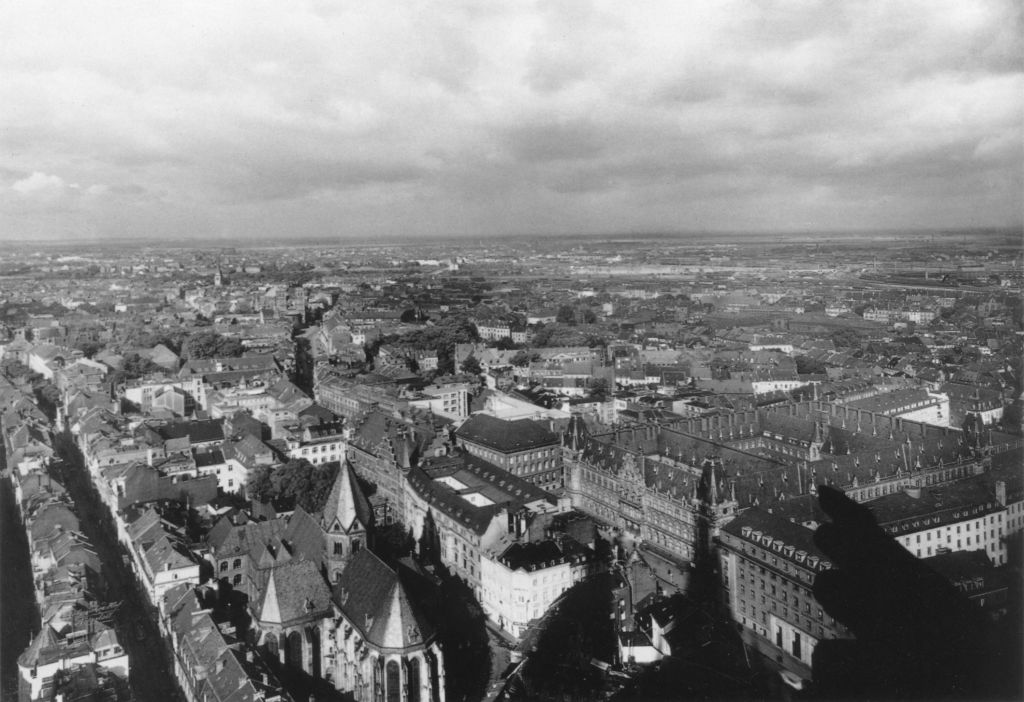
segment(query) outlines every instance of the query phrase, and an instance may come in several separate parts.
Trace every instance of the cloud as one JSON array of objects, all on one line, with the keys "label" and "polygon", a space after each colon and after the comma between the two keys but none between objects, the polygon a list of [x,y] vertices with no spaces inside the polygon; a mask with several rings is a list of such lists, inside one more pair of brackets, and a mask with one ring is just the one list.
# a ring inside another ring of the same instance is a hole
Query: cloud
[{"label": "cloud", "polygon": [[101,1],[80,7],[44,1],[0,6],[7,39],[0,47],[0,148],[5,155],[0,213],[8,226],[63,232],[85,217],[99,233],[119,234],[119,228],[199,236],[205,231],[272,237],[306,234],[368,235],[453,233],[480,235],[538,231],[582,232],[627,229],[850,227],[896,225],[1020,224],[1024,94],[1022,7],[1011,0],[831,3],[825,0],[656,2],[628,6],[607,0],[499,4],[470,2],[376,3],[366,6],[231,0],[214,4],[191,0],[153,7]]},{"label": "cloud", "polygon": [[68,186],[63,179],[57,176],[35,171],[28,176],[14,182],[10,189],[21,195],[29,197],[58,195],[63,193]]}]

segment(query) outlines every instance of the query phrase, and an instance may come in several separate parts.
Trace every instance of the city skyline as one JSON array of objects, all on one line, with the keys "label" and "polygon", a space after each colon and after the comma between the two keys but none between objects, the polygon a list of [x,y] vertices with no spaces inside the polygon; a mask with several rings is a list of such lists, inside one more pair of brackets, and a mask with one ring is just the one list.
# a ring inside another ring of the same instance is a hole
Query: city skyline
[{"label": "city skyline", "polygon": [[744,3],[657,4],[628,9],[604,3],[488,7],[457,3],[411,8],[394,4],[348,12],[322,6],[178,5],[163,8],[10,6],[0,12],[10,37],[0,52],[5,110],[0,111],[0,239],[283,240],[306,238],[479,237],[550,234],[610,235],[618,232],[831,231],[898,228],[1021,227],[1021,10],[1011,2],[832,5],[809,2],[768,10]]}]

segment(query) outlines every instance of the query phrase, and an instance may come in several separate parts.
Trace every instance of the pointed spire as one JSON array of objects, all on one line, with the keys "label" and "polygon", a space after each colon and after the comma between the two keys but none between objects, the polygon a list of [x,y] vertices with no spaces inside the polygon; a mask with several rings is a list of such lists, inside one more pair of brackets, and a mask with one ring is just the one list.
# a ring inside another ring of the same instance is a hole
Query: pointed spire
[{"label": "pointed spire", "polygon": [[368,528],[372,519],[372,511],[368,502],[359,485],[351,464],[346,460],[341,466],[325,505],[321,520],[322,528],[327,531],[338,529],[347,532],[354,528],[361,529]]}]

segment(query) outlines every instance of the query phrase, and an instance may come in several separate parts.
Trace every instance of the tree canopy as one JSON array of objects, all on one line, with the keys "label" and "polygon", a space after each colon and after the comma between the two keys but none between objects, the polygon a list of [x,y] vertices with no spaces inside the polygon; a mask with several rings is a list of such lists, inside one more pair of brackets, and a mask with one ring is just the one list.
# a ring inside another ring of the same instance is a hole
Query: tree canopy
[{"label": "tree canopy", "polygon": [[461,364],[460,369],[464,372],[475,375],[479,375],[482,371],[482,367],[479,360],[471,353]]},{"label": "tree canopy", "polygon": [[248,494],[252,499],[264,502],[268,501],[294,503],[308,512],[315,512],[322,509],[335,480],[339,467],[338,462],[315,466],[303,459],[293,459],[282,465],[276,466],[263,466],[258,468],[248,486]]},{"label": "tree canopy", "polygon": [[478,342],[479,338],[475,325],[466,317],[462,315],[453,315],[440,320],[435,324],[408,332],[397,339],[399,343],[409,345],[416,349],[429,350],[436,350],[438,354],[438,372],[442,374],[449,373],[454,373],[454,349],[456,344]]},{"label": "tree canopy", "polygon": [[221,357],[234,357],[241,356],[245,349],[244,345],[237,339],[226,337],[211,331],[196,332],[187,338],[183,347],[186,355],[191,359],[203,359]]}]

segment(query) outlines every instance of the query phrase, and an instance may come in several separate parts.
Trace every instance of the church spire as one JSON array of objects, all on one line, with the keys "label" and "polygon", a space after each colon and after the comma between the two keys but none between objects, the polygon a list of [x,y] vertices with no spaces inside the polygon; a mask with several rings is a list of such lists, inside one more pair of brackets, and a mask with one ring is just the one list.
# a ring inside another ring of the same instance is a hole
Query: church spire
[{"label": "church spire", "polygon": [[341,466],[325,505],[321,518],[321,527],[328,532],[339,532],[362,531],[369,527],[372,520],[372,510],[368,501],[359,486],[354,470],[349,462],[345,461]]}]

